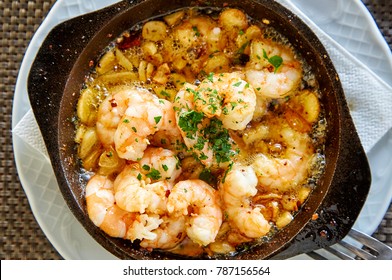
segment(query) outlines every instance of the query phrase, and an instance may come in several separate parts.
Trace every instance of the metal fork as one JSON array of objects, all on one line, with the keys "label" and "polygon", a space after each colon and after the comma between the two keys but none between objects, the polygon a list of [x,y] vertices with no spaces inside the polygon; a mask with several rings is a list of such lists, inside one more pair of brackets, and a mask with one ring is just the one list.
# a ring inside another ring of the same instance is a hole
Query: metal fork
[{"label": "metal fork", "polygon": [[[308,256],[314,259],[319,260],[324,260],[328,259],[335,258],[346,260],[362,259],[363,260],[392,260],[392,248],[370,236],[354,229],[351,229],[347,236],[342,240],[336,244],[319,250],[307,253]],[[352,239],[352,242],[348,242],[348,239]]]}]

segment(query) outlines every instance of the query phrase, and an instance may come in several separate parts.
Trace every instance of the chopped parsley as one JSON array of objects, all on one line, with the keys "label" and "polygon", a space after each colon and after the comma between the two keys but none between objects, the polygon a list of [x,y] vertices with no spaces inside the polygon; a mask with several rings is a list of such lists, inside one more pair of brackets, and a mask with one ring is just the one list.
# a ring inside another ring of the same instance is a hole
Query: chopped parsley
[{"label": "chopped parsley", "polygon": [[150,166],[145,164],[141,167],[145,170],[148,171],[150,170]]},{"label": "chopped parsley", "polygon": [[237,154],[237,152],[232,150],[231,139],[229,133],[227,129],[223,127],[223,125],[221,121],[215,118],[213,118],[208,126],[202,131],[205,138],[209,139],[216,158],[217,163],[222,163],[231,161],[231,157]]},{"label": "chopped parsley", "polygon": [[162,165],[162,169],[163,167],[164,171],[168,171],[168,169],[169,169],[167,165],[163,164]]},{"label": "chopped parsley", "polygon": [[201,122],[204,116],[205,115],[201,112],[197,112],[193,110],[185,112],[181,112],[178,123],[179,127],[186,133],[186,137],[192,139],[194,139],[194,135],[198,130],[198,126]]},{"label": "chopped parsley", "polygon": [[163,116],[156,116],[158,117],[154,117],[155,123],[158,124],[162,117]]},{"label": "chopped parsley", "polygon": [[205,155],[202,151],[199,157],[200,160],[205,160],[209,158],[207,157],[209,156]]},{"label": "chopped parsley", "polygon": [[201,35],[200,32],[199,32],[197,27],[195,26],[193,26],[192,29],[195,33],[195,36],[199,37]]},{"label": "chopped parsley", "polygon": [[146,174],[146,177],[150,178],[154,180],[157,180],[161,178],[161,174],[160,173],[157,169],[151,168],[151,171],[150,172]]},{"label": "chopped parsley", "polygon": [[210,72],[207,77],[207,79],[211,82],[213,82],[213,77],[214,73],[212,72]]},{"label": "chopped parsley", "polygon": [[[165,97],[170,98],[171,97],[170,93],[166,92],[168,91],[162,90],[160,91],[160,95],[161,95]],[[164,103],[163,100],[162,103]]]},{"label": "chopped parsley", "polygon": [[232,168],[234,164],[234,162],[231,162],[228,167],[225,171],[224,175],[222,179],[222,183],[224,183],[227,175]]},{"label": "chopped parsley", "polygon": [[245,50],[249,43],[249,41],[246,42],[238,49],[236,53],[239,54],[243,54]]},{"label": "chopped parsley", "polygon": [[202,137],[198,137],[197,142],[193,147],[198,150],[202,150],[203,149],[205,144],[208,141]]},{"label": "chopped parsley", "polygon": [[274,67],[274,73],[276,73],[277,69],[280,67],[283,62],[283,58],[277,55],[271,56],[273,57],[268,57],[268,56],[265,50],[263,48],[263,57],[268,60],[268,62],[272,64]]}]

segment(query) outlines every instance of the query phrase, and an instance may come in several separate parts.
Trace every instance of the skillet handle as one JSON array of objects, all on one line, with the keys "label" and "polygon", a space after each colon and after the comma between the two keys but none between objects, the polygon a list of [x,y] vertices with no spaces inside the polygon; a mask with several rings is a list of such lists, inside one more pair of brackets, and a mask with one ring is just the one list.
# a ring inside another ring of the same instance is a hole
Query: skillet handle
[{"label": "skillet handle", "polygon": [[[53,28],[47,36],[39,50],[32,65],[28,78],[28,94],[33,111],[45,141],[46,145],[54,138],[53,133],[57,133],[57,123],[53,121],[53,114],[58,118],[65,86],[70,75],[69,74],[75,64],[82,56],[80,55],[88,42],[94,37],[98,30],[105,29],[105,25],[117,15],[141,1],[123,1],[97,11],[76,17],[61,23]],[[90,58],[86,58],[85,69],[79,69],[82,71],[86,70],[88,72]],[[98,57],[101,51],[104,47],[96,49],[95,56]],[[106,30],[106,36],[110,36],[112,30]],[[51,114],[52,117],[48,118],[46,114]]]}]

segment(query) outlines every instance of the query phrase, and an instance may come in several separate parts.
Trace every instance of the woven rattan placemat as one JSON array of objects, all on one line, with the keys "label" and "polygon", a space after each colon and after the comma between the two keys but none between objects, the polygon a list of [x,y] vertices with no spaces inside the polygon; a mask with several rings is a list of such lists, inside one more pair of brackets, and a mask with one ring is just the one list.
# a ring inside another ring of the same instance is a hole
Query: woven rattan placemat
[{"label": "woven rattan placemat", "polygon": [[[0,211],[0,259],[62,259],[44,235],[31,212],[28,201],[19,181],[14,159],[11,134],[11,119],[14,89],[19,68],[25,51],[33,35],[45,17],[55,1],[51,0],[46,1],[42,0],[32,1],[23,0],[17,1],[6,0],[0,2],[0,21],[1,25],[0,34],[0,82],[0,125],[1,129],[0,142],[0,194],[1,198]],[[392,31],[391,27],[392,17],[392,0],[363,0],[375,19],[389,45],[392,46]],[[388,211],[374,235],[378,239],[392,246],[392,206]]]}]

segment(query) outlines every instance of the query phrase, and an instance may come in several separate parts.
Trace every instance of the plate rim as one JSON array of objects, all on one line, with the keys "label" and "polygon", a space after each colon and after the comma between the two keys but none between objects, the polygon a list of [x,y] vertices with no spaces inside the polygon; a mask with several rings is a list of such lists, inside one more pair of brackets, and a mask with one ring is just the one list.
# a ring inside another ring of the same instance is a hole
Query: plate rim
[{"label": "plate rim", "polygon": [[[55,20],[55,14],[65,8],[64,4],[65,0],[57,0],[54,4],[32,38],[28,46],[21,64],[19,73],[16,82],[14,94],[14,100],[13,104],[20,104],[24,102],[18,102],[27,96],[27,89],[23,89],[24,86],[27,87],[27,74],[31,66],[33,59],[44,39],[45,35],[47,35],[53,27],[62,20]],[[17,141],[14,135],[13,136],[12,142],[14,150],[14,155],[16,166],[22,187],[25,192],[33,214],[43,232],[48,239],[61,256],[62,256],[66,259],[73,259],[74,257],[68,254],[64,248],[64,244],[60,244],[60,239],[56,236],[52,235],[51,230],[47,228],[35,204],[36,202],[35,195],[31,189],[23,171],[23,166],[20,160]],[[12,111],[12,130],[21,119],[20,115],[23,114],[19,110],[27,109],[26,112],[31,108],[29,102],[27,108],[21,108],[21,106],[13,106]],[[117,0],[112,0],[105,3],[108,6],[119,1]],[[364,5],[363,6],[367,11],[363,14],[368,17],[366,14],[371,15]],[[79,15],[77,14],[72,14],[69,18]],[[95,7],[88,12],[99,9]],[[98,1],[90,0],[90,2],[96,2]],[[78,222],[78,226],[83,227]],[[72,215],[71,211],[68,213]],[[20,138],[19,141],[23,141]]]}]

